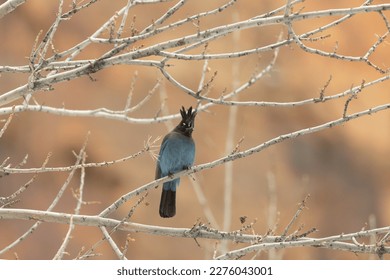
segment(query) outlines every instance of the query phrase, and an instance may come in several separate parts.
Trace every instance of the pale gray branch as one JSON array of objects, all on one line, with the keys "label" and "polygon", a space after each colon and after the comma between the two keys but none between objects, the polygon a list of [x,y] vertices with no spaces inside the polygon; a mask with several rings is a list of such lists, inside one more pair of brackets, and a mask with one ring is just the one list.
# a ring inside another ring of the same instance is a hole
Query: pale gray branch
[{"label": "pale gray branch", "polygon": [[4,17],[6,15],[14,10],[20,5],[26,2],[28,0],[8,0],[1,5],[0,6],[0,19]]},{"label": "pale gray branch", "polygon": [[[272,248],[281,248],[304,247],[308,246],[326,248],[336,250],[345,250],[355,252],[377,254],[380,249],[383,254],[390,254],[390,248],[385,246],[378,247],[376,244],[364,245],[347,242],[357,238],[369,237],[373,235],[386,234],[390,231],[390,227],[385,227],[345,234],[336,235],[323,238],[300,238],[292,240],[280,241],[281,236],[267,236],[247,234],[237,231],[224,232],[209,228],[204,225],[198,225],[191,228],[176,228],[156,226],[129,222],[125,222],[118,220],[96,216],[80,215],[24,209],[0,209],[0,219],[9,219],[34,220],[42,222],[57,223],[68,224],[72,222],[77,225],[97,227],[117,227],[118,230],[129,232],[136,232],[154,235],[188,238],[202,238],[220,240],[230,240],[242,243],[254,243],[256,244],[238,250],[232,251],[217,257],[217,259],[234,259],[239,258],[249,253],[261,250],[268,250]],[[119,250],[117,254],[122,254]]]},{"label": "pale gray branch", "polygon": [[[159,43],[122,54],[117,54],[137,39],[133,37],[121,39],[123,43],[119,46],[108,52],[99,58],[92,60],[89,64],[50,75],[39,79],[35,79],[33,84],[21,86],[0,96],[0,105],[5,105],[18,99],[30,91],[35,92],[46,88],[60,82],[67,81],[86,75],[92,74],[100,70],[111,66],[132,63],[137,60],[155,55],[159,55],[163,52],[169,49],[200,42],[202,44],[210,40],[215,40],[233,32],[246,29],[278,24],[282,24],[291,25],[291,23],[305,20],[330,16],[339,16],[352,15],[361,13],[380,12],[390,9],[390,4],[383,4],[379,5],[366,5],[359,7],[344,9],[336,9],[294,14],[291,14],[287,16],[283,15],[255,18],[213,28],[193,34]],[[339,55],[338,58],[354,61],[365,61],[361,57],[355,58]],[[106,23],[105,27],[116,18],[114,17]],[[120,42],[110,39],[106,39],[115,44]],[[324,52],[316,49],[314,53],[321,54]],[[81,48],[79,46],[73,51],[78,53]],[[53,58],[47,59],[47,65],[49,65]],[[5,66],[4,70],[10,71],[9,66]],[[97,40],[95,36],[91,36],[90,40]],[[63,54],[58,54],[55,58],[63,57]],[[119,13],[125,13],[126,6]],[[103,27],[97,33],[99,35],[104,28]],[[90,44],[88,40],[82,45]],[[299,44],[300,40],[294,40]],[[309,51],[308,47],[304,48]],[[142,34],[138,36],[146,36]]]},{"label": "pale gray branch", "polygon": [[[11,156],[7,154],[0,167],[0,177],[10,174],[32,174],[33,178],[17,190],[0,199],[0,219],[32,220],[36,223],[13,242],[0,250],[0,255],[11,250],[32,234],[41,223],[69,224],[69,228],[53,259],[62,259],[65,255],[76,226],[88,226],[100,228],[103,238],[79,258],[91,256],[95,248],[106,241],[119,259],[126,259],[127,246],[122,250],[112,235],[117,230],[126,232],[185,238],[223,240],[220,253],[216,248],[214,259],[237,259],[253,253],[253,257],[265,250],[298,247],[316,247],[366,253],[380,256],[390,253],[389,246],[390,227],[386,227],[320,238],[308,238],[305,234],[299,235],[292,228],[303,208],[300,208],[280,236],[276,236],[270,229],[266,235],[257,235],[253,229],[249,235],[246,227],[230,232],[232,176],[232,161],[246,158],[282,142],[345,124],[351,120],[390,109],[390,102],[351,113],[350,102],[368,88],[390,80],[389,70],[374,63],[375,54],[381,51],[390,33],[390,25],[385,13],[390,10],[390,3],[374,5],[368,0],[358,7],[310,11],[294,11],[297,4],[304,0],[286,0],[284,5],[266,13],[241,19],[237,16],[224,25],[217,24],[205,29],[201,21],[227,12],[239,1],[229,0],[214,9],[181,15],[189,1],[185,0],[174,1],[153,20],[140,27],[134,18],[129,18],[133,8],[138,5],[155,8],[156,4],[170,0],[125,0],[120,9],[100,22],[96,29],[67,49],[56,52],[53,41],[60,31],[64,21],[71,21],[74,14],[84,11],[99,0],[82,1],[69,6],[60,0],[56,17],[41,40],[37,37],[26,65],[0,65],[0,73],[22,77],[19,86],[7,90],[0,95],[0,115],[8,116],[0,132],[2,137],[15,114],[24,112],[47,113],[60,116],[98,118],[144,125],[164,122],[169,125],[171,120],[179,118],[181,114],[169,114],[165,104],[166,94],[163,82],[169,82],[177,91],[189,96],[195,102],[198,112],[208,112],[208,108],[216,105],[224,106],[230,110],[229,128],[224,156],[163,178],[149,182],[122,195],[96,215],[81,215],[80,210],[83,203],[83,192],[88,168],[99,168],[116,165],[136,158],[145,153],[153,155],[159,136],[154,140],[148,139],[138,152],[114,160],[99,162],[86,162],[86,140],[72,166],[47,167],[48,157],[40,167],[24,167],[28,156],[19,164],[11,164]],[[325,95],[325,90],[332,79],[330,78],[319,94],[314,92],[310,98],[283,99],[276,101],[257,100],[253,97],[241,97],[250,87],[265,77],[273,74],[282,47],[296,48],[303,52],[348,63],[363,64],[380,75],[345,90]],[[226,165],[226,189],[223,232],[216,228],[218,224],[198,183],[194,182],[197,196],[213,228],[199,222],[191,228],[172,228],[129,222],[131,216],[146,195],[147,191],[173,179],[221,166]],[[43,103],[32,95],[40,91],[53,90],[56,84],[84,77],[94,78],[96,72],[120,65],[144,67],[163,74],[139,99],[134,97],[136,77],[134,78],[127,98],[121,110],[115,110],[108,107],[76,109],[55,106]],[[277,136],[262,143],[257,143],[243,150],[234,140],[235,115],[240,106],[275,107],[291,108],[309,105],[321,109],[321,104],[345,98],[344,108],[340,110],[340,115],[322,123]],[[359,54],[331,52],[322,49],[316,42],[327,39],[331,34],[323,34],[335,27],[343,26],[352,17],[368,13],[376,15],[387,30],[378,32],[377,39]],[[43,172],[68,172],[68,176],[54,199],[45,211],[9,208],[22,192]],[[239,61],[240,57],[254,57],[267,54],[268,63],[261,69],[256,68],[241,82],[241,72],[237,65],[233,65],[231,90],[223,89],[214,96],[214,78],[219,77],[216,70],[209,76],[209,69],[215,60]],[[269,25],[288,30],[287,36],[275,35],[270,43],[242,48],[238,36],[242,30],[260,32]],[[51,212],[80,168],[79,191],[75,194],[76,206],[73,213]],[[193,89],[174,72],[175,63],[202,64],[200,77]],[[159,89],[161,101],[160,110],[153,116],[141,118],[132,113],[150,103]],[[123,220],[107,218],[126,202],[142,193],[143,195]],[[9,0],[0,6],[0,20],[26,1],[20,0]],[[274,196],[270,206],[269,225],[274,227],[276,208],[273,174],[269,179],[270,196]],[[315,19],[326,19],[328,23],[307,31],[299,32],[297,27]],[[228,44],[219,49],[211,46],[228,35],[234,38],[234,45]],[[245,243],[245,247],[228,252],[227,241]],[[179,36],[173,30],[188,26],[190,31]],[[88,56],[87,48],[96,50],[99,55]],[[369,244],[365,244],[359,238],[369,238]],[[78,59],[83,51],[84,57]]]}]

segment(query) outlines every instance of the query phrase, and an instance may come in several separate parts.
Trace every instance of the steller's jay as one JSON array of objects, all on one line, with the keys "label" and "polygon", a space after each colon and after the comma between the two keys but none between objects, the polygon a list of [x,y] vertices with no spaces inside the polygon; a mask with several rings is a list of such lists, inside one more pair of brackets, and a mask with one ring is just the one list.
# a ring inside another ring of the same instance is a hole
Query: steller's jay
[{"label": "steller's jay", "polygon": [[[169,133],[164,137],[160,149],[156,169],[155,179],[161,178],[191,167],[194,161],[195,153],[195,144],[192,138],[192,134],[194,127],[194,120],[197,112],[190,107],[187,112],[183,106],[180,111],[182,119],[178,125]],[[180,182],[180,178],[179,178],[163,183],[162,193],[160,202],[159,213],[161,217],[166,218],[173,217],[176,213],[176,189]]]}]

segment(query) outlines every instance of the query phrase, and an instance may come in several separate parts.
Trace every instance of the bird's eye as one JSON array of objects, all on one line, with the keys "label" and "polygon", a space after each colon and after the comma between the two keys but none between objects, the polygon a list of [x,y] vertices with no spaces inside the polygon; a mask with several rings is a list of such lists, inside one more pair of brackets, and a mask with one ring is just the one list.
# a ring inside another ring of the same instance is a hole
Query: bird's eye
[{"label": "bird's eye", "polygon": [[187,123],[183,122],[183,126],[187,126]]}]

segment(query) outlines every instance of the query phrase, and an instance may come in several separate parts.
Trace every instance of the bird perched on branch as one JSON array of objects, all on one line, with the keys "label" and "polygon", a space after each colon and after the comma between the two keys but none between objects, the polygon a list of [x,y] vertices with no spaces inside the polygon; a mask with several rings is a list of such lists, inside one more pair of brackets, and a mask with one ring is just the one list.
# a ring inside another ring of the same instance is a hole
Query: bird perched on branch
[{"label": "bird perched on branch", "polygon": [[[157,179],[174,174],[185,169],[189,169],[193,165],[195,154],[195,144],[192,138],[192,133],[194,129],[194,122],[197,111],[190,107],[187,112],[183,106],[180,111],[182,119],[178,125],[169,133],[164,137],[160,149],[156,169],[155,179]],[[159,213],[161,217],[166,218],[173,217],[176,213],[176,191],[181,179],[179,178],[163,183],[162,193],[160,202]]]}]

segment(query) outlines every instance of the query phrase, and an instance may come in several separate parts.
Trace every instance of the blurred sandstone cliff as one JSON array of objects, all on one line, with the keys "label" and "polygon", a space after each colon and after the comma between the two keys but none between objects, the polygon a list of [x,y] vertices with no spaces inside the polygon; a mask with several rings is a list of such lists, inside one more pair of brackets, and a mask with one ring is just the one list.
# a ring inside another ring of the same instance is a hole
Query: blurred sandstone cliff
[{"label": "blurred sandstone cliff", "polygon": [[[281,143],[251,157],[234,162],[232,218],[232,230],[241,228],[239,217],[246,216],[248,222],[256,221],[254,228],[258,234],[266,234],[269,205],[267,174],[274,174],[277,192],[278,228],[280,233],[294,214],[300,201],[309,193],[308,207],[299,219],[306,229],[315,227],[319,230],[311,236],[325,236],[357,231],[367,226],[370,215],[375,215],[377,227],[389,225],[390,217],[390,112],[386,111],[350,122],[342,126]],[[40,166],[48,153],[53,153],[48,166],[64,166],[74,164],[73,151],[79,151],[88,132],[91,133],[87,150],[89,163],[113,160],[137,152],[149,136],[155,137],[167,134],[167,127],[163,124],[141,125],[98,118],[64,117],[32,112],[17,114],[0,142],[0,161],[9,156],[15,164],[29,154],[28,167]],[[325,94],[342,92],[354,85],[377,78],[379,74],[363,63],[348,63],[305,53],[295,45],[290,48],[282,48],[273,71],[241,95],[243,100],[289,101],[315,97],[331,75],[332,80]],[[41,92],[34,97],[42,104],[76,109],[104,107],[119,110],[124,107],[134,73],[139,72],[135,87],[134,102],[141,100],[161,76],[156,69],[129,66],[116,66],[92,75],[95,82],[85,77],[56,85],[53,91]],[[234,143],[245,137],[239,149],[244,150],[279,135],[342,117],[343,100],[323,104],[293,108],[239,107]],[[0,21],[0,65],[25,65],[39,30],[46,31],[54,20],[58,7],[57,1],[34,0],[26,3]],[[155,162],[151,157],[144,155],[136,159],[105,168],[87,170],[84,200],[100,202],[83,206],[82,214],[96,214],[126,192],[153,180]],[[127,255],[129,259],[200,259],[212,257],[215,241],[199,240],[200,246],[193,240],[131,233],[133,239]],[[153,225],[179,227],[190,227],[199,219],[206,222],[202,209],[197,200],[189,178],[182,178],[177,200],[178,215],[172,219],[160,219],[157,210],[161,189],[151,190],[144,203],[136,209],[132,221]],[[225,155],[229,107],[215,106],[198,114],[194,136],[197,145],[196,164],[212,161]],[[382,23],[377,16],[357,16],[348,23],[330,30],[332,36],[323,42],[323,49],[332,50],[337,42],[338,52],[358,55],[365,52],[376,40],[375,34],[386,32]],[[101,1],[62,25],[54,39],[54,48],[64,50],[84,39],[123,5],[122,1]],[[1,258],[13,258],[13,251],[22,259],[49,259],[55,253],[67,230],[67,225],[43,224],[30,238]],[[67,177],[66,173],[41,174],[34,183],[22,196],[15,208],[46,209]],[[223,213],[224,165],[197,174],[197,179],[218,222],[222,226]],[[233,9],[241,20],[282,6],[285,1],[239,1],[230,11],[201,22],[203,28],[232,21]],[[364,259],[368,256],[318,249],[291,249],[284,252],[283,259]],[[226,89],[232,88],[232,65],[238,61],[216,60],[209,63],[210,72],[219,71],[210,93],[215,99]],[[282,27],[273,26],[240,34],[240,49],[255,47],[275,41]],[[352,102],[350,111],[360,110],[389,101],[389,84],[370,88]],[[175,61],[171,73],[187,86],[196,89],[203,63]],[[102,237],[100,231],[93,228],[77,227],[69,249],[69,258],[74,258],[84,245],[87,249]],[[163,85],[167,93],[166,105],[170,113],[176,113],[181,106],[197,105],[195,101],[164,80]],[[0,249],[14,240],[33,222],[19,221],[0,221]],[[239,82],[245,82],[256,67],[265,67],[269,62],[273,53],[239,59]],[[140,30],[160,16],[172,3],[160,4],[161,9],[152,9],[142,6],[131,12],[130,18],[136,15],[136,24]],[[27,181],[31,176],[4,176],[0,182],[0,196],[9,194]],[[356,6],[356,1],[308,1],[301,5],[310,10]],[[27,77],[2,73],[0,87],[2,93],[24,83]],[[175,19],[219,5],[190,0]],[[161,103],[159,95],[155,95],[144,109],[136,113],[134,117],[151,117],[159,110]],[[69,189],[63,200],[53,211],[68,212],[73,210],[75,201]],[[389,67],[389,46],[385,45],[376,51],[374,58],[377,64]],[[210,45],[210,50],[217,52],[232,43],[232,38],[228,36]],[[104,255],[96,258],[108,259],[116,257],[106,244],[96,250]],[[175,38],[192,28],[187,26],[168,33],[168,38]],[[85,58],[96,57],[100,52],[92,47],[80,55]],[[114,217],[124,216],[137,200],[133,200],[120,210]],[[327,21],[309,21],[312,26],[295,26],[299,30],[309,30]],[[116,233],[117,240],[125,240],[126,233]],[[71,186],[77,189],[77,181]]]}]

